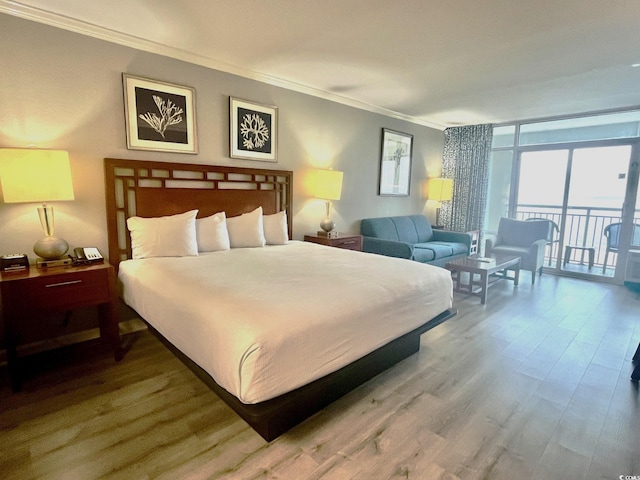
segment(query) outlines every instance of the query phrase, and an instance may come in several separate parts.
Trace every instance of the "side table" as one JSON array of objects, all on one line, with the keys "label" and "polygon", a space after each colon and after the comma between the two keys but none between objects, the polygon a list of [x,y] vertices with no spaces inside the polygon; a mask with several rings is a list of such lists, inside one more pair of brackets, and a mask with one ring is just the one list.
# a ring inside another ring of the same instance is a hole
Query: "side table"
[{"label": "side table", "polygon": [[588,252],[588,265],[589,271],[594,266],[595,256],[595,247],[586,245],[566,245],[564,255],[563,266],[566,266],[570,260],[572,250],[580,250],[582,253],[582,255],[580,263],[582,264],[584,259],[584,251]]},{"label": "side table", "polygon": [[18,392],[21,382],[19,360],[16,349],[22,342],[21,325],[28,325],[33,318],[46,312],[63,312],[89,306],[96,306],[98,310],[100,332],[101,338],[109,343],[113,350],[115,361],[122,360],[123,353],[120,344],[117,309],[117,296],[115,268],[107,262],[96,265],[60,267],[44,269],[31,268],[27,271],[2,273],[0,277],[0,306],[4,326],[8,368],[13,390]]},{"label": "side table", "polygon": [[471,236],[470,255],[478,254],[479,248],[480,235],[480,231],[478,230],[472,230],[472,231],[465,232]]}]

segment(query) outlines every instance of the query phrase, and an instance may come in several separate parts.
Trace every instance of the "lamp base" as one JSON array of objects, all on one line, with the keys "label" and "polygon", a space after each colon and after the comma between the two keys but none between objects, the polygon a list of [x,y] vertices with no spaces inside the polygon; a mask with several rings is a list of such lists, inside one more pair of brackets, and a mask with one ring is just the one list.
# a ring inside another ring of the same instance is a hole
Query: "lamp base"
[{"label": "lamp base", "polygon": [[334,229],[336,225],[334,221],[330,218],[329,217],[325,217],[320,224],[320,227],[326,232],[330,232]]},{"label": "lamp base", "polygon": [[63,256],[68,251],[69,247],[68,243],[63,239],[52,236],[46,236],[35,243],[33,248],[35,253],[40,257],[49,260],[57,259]]}]

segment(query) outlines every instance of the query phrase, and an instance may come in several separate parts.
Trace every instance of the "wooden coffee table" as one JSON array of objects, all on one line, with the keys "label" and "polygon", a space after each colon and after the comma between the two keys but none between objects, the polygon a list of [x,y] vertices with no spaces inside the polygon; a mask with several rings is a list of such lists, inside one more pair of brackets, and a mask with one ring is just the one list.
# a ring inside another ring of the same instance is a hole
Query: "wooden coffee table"
[{"label": "wooden coffee table", "polygon": [[[490,278],[497,280],[502,279],[508,279],[514,281],[514,286],[518,286],[520,265],[520,257],[507,255],[492,255],[485,257],[481,257],[477,255],[473,255],[463,258],[459,258],[450,262],[446,263],[445,268],[452,272],[453,287],[454,291],[480,297],[482,305],[486,303],[488,287],[494,282],[490,282]],[[508,270],[513,271],[513,277],[507,275]]]}]

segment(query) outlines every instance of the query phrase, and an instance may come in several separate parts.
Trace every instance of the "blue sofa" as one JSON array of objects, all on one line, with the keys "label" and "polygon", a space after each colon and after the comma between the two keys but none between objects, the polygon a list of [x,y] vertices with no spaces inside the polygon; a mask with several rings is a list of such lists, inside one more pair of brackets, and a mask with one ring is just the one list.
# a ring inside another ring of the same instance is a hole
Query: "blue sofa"
[{"label": "blue sofa", "polygon": [[411,215],[407,216],[399,216],[362,219],[360,229],[363,239],[363,251],[383,255],[408,259],[424,263],[442,266],[447,262],[456,258],[469,255],[471,242],[471,234],[432,229],[429,219],[422,215]]}]

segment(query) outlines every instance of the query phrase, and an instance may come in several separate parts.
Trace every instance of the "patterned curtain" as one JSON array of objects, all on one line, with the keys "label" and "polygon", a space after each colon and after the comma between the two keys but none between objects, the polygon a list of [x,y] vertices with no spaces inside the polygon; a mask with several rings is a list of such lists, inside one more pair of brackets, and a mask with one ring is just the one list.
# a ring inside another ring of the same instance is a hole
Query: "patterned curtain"
[{"label": "patterned curtain", "polygon": [[465,232],[479,229],[482,237],[484,231],[489,173],[489,160],[491,152],[493,125],[482,125],[447,128],[445,132],[445,138],[442,169],[442,177],[454,179],[453,201],[443,203],[440,214],[441,221],[449,230]]}]

